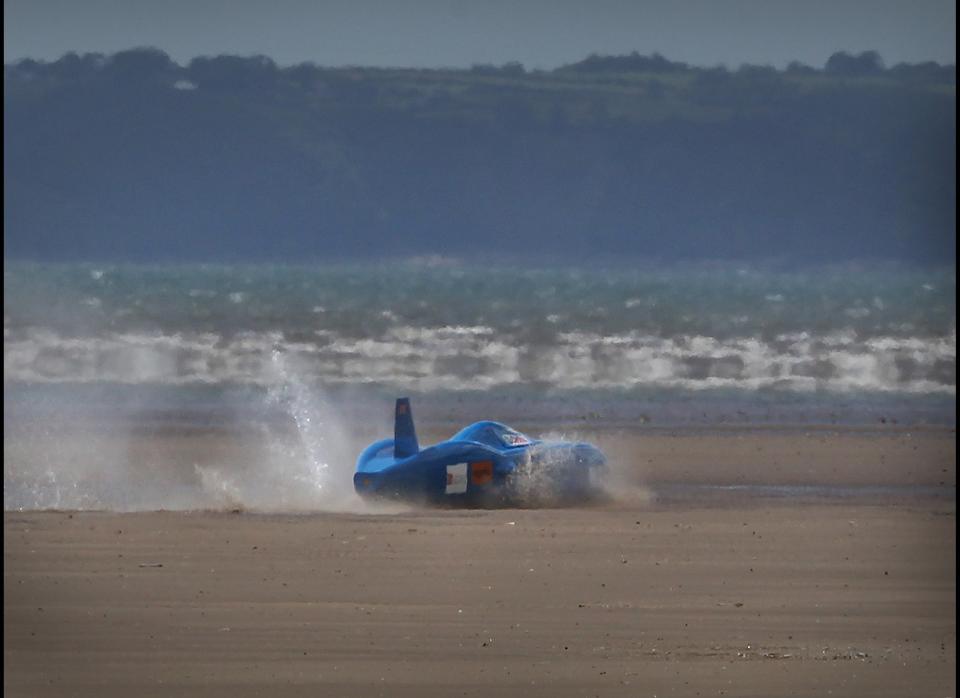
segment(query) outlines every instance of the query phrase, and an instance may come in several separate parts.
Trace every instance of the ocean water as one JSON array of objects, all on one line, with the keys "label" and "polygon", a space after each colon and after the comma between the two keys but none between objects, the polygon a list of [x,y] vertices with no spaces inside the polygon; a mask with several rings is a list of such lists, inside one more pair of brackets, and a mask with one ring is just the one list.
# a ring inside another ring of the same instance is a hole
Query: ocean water
[{"label": "ocean water", "polygon": [[[338,506],[350,498],[349,478],[357,452],[366,441],[389,434],[393,397],[410,394],[419,426],[440,428],[487,417],[539,432],[577,428],[827,424],[862,425],[954,425],[956,420],[956,283],[954,267],[933,270],[867,265],[787,271],[732,265],[587,269],[503,267],[431,258],[376,265],[278,266],[165,266],[4,264],[5,508],[186,508],[239,505],[282,510]],[[175,440],[151,441],[153,434],[233,434],[202,453]]]},{"label": "ocean water", "polygon": [[955,272],[856,267],[781,273],[738,267],[619,270],[517,269],[492,270],[463,264],[421,265],[410,263],[391,266],[331,267],[119,266],[6,264],[4,283],[4,384],[91,383],[178,385],[269,385],[274,381],[272,354],[280,351],[298,363],[305,379],[328,385],[379,385],[416,392],[526,390],[530,392],[653,389],[809,392],[955,395]]}]

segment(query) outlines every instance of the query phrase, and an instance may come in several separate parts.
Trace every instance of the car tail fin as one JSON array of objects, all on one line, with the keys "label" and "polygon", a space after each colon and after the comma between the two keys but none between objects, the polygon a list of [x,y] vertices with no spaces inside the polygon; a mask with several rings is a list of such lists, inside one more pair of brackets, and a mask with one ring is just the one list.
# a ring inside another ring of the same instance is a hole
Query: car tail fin
[{"label": "car tail fin", "polygon": [[415,430],[409,398],[398,398],[396,402],[395,417],[394,458],[403,458],[419,453],[419,445]]}]

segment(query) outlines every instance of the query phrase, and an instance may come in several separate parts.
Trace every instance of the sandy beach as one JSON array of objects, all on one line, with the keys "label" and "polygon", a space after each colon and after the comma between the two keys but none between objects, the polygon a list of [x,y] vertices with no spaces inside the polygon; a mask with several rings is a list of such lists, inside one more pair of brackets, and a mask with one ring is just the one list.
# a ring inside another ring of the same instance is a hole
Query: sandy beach
[{"label": "sandy beach", "polygon": [[[621,497],[596,506],[563,509],[409,510],[393,506],[361,513],[151,512],[4,512],[4,694],[14,696],[74,695],[587,696],[956,695],[955,430],[871,431],[812,429],[711,433],[596,432],[593,436],[623,466]],[[206,450],[225,435],[157,436],[172,451]]]},{"label": "sandy beach", "polygon": [[617,698],[707,697],[956,698],[957,285],[956,280],[956,2],[645,2],[575,3],[111,2],[12,1],[5,5],[5,220],[3,301],[4,695],[16,698]]}]

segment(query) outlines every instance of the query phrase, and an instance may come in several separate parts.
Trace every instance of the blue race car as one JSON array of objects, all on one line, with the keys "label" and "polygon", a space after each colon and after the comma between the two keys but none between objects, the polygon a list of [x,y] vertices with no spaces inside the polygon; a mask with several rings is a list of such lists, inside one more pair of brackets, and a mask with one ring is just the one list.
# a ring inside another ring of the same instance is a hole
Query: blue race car
[{"label": "blue race car", "polygon": [[607,466],[605,457],[599,449],[587,443],[532,439],[509,427],[493,421],[479,421],[465,428],[446,441],[421,449],[416,435],[409,398],[401,398],[396,401],[394,438],[377,441],[366,448],[359,456],[354,481],[355,489],[360,496],[411,499],[440,503],[481,505],[486,504],[524,504],[586,500],[601,494]]}]

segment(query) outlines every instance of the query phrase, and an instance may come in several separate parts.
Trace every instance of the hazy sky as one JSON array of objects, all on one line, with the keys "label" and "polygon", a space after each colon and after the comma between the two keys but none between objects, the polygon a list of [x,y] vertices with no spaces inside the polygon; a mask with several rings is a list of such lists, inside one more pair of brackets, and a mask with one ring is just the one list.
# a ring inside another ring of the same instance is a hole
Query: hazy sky
[{"label": "hazy sky", "polygon": [[549,68],[581,59],[589,53],[659,52],[669,58],[700,65],[756,63],[782,66],[794,59],[819,67],[833,51],[878,50],[888,64],[928,60],[956,63],[956,0],[514,0],[420,1],[355,0],[4,0],[4,62],[26,57],[51,60],[68,51],[109,53],[137,46],[156,46],[183,64],[198,55],[263,53],[282,65],[310,61],[323,65],[444,66],[457,67],[518,60],[530,68]]}]

